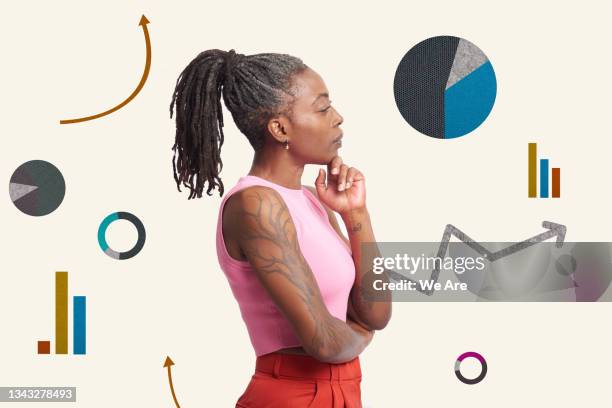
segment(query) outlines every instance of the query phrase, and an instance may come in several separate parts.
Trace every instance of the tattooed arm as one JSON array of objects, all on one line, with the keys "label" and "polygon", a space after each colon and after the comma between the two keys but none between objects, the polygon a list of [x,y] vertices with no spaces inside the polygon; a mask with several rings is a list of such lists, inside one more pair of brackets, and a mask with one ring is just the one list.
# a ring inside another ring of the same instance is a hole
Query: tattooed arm
[{"label": "tattooed arm", "polygon": [[365,327],[375,330],[381,330],[386,327],[391,317],[392,310],[391,301],[391,294],[390,290],[376,291],[372,284],[374,277],[388,283],[389,279],[386,273],[375,276],[372,271],[373,259],[381,255],[376,245],[362,246],[362,243],[376,243],[368,210],[364,208],[359,210],[353,210],[342,213],[341,217],[349,235],[349,239],[356,271],[356,278],[350,295],[349,310],[365,323]]},{"label": "tattooed arm", "polygon": [[299,247],[294,223],[282,197],[273,189],[261,186],[252,186],[236,193],[227,200],[225,209],[224,220],[228,220],[228,234],[235,238],[241,252],[253,267],[259,280],[281,311],[291,323],[305,351],[316,359],[326,362],[337,363],[349,361],[359,355],[372,339],[373,332],[343,321],[332,316],[325,305],[315,278]]}]

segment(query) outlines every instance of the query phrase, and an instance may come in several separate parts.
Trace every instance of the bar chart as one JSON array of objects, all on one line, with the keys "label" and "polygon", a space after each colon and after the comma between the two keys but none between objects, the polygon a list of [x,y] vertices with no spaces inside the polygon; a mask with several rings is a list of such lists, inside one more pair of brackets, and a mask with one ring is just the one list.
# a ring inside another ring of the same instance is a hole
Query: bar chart
[{"label": "bar chart", "polygon": [[[69,315],[68,272],[61,271],[55,273],[55,354],[59,354],[64,355],[68,354],[69,336]],[[73,296],[72,301],[72,305],[73,319],[72,323],[73,351],[74,355],[86,355],[86,296]],[[51,354],[51,340],[39,340],[37,343],[37,354]]]},{"label": "bar chart", "polygon": [[528,143],[528,198],[538,198],[538,173],[539,175],[539,198],[560,198],[560,185],[561,169],[557,167],[551,169],[549,159],[545,158],[538,159],[537,150],[537,143]]}]

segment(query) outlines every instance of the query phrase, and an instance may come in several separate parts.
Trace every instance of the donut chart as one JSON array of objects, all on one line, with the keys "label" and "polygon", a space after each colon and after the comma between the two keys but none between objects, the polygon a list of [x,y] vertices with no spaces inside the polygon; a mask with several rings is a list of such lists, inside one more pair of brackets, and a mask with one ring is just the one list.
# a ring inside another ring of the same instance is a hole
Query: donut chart
[{"label": "donut chart", "polygon": [[[128,212],[116,212],[108,215],[101,223],[98,230],[98,242],[103,252],[113,259],[123,260],[131,258],[138,254],[142,249],[144,245],[146,237],[146,232],[143,224],[138,217]],[[106,232],[111,223],[121,219],[128,221],[134,225],[137,230],[138,236],[137,241],[133,248],[128,251],[122,252],[113,250],[108,244],[106,240]]]},{"label": "donut chart", "polygon": [[451,36],[439,36],[427,39],[417,44],[405,54],[396,71],[394,82],[394,95],[397,106],[404,119],[415,129],[421,133],[434,138],[449,139],[460,137],[470,133],[483,123],[493,108],[497,91],[496,77],[492,65],[485,54],[475,45],[464,39]]},{"label": "donut chart", "polygon": [[[485,377],[487,373],[487,365],[486,361],[480,353],[474,352],[465,352],[458,357],[455,363],[455,367],[454,368],[455,374],[460,381],[466,384],[472,385],[481,382]],[[478,360],[481,364],[481,373],[476,377],[472,379],[469,379],[463,376],[460,369],[461,363],[463,360],[470,357]]]}]

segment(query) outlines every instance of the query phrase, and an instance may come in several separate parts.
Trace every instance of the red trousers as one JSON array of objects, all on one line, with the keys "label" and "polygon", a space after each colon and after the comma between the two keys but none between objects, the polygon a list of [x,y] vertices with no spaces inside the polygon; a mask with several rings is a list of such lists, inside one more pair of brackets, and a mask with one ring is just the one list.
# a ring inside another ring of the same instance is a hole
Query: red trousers
[{"label": "red trousers", "polygon": [[340,364],[323,363],[309,356],[277,353],[271,353],[257,358],[255,371],[246,389],[236,404],[236,408],[362,408],[360,387],[361,379],[361,372],[359,358]]}]

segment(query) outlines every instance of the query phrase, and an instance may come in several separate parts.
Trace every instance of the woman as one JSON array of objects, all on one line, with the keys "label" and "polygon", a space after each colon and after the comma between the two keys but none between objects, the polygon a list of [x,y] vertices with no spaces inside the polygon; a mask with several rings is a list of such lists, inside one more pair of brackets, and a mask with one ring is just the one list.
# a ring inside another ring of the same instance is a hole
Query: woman
[{"label": "woman", "polygon": [[[360,243],[375,241],[365,199],[365,178],[360,171],[343,163],[337,152],[341,145],[343,119],[331,105],[328,91],[321,77],[297,58],[282,54],[259,54],[247,56],[230,51],[209,50],[199,54],[179,76],[170,108],[171,116],[176,106],[176,136],[173,164],[178,190],[182,184],[190,188],[189,198],[200,197],[206,183],[208,196],[215,187],[222,197],[225,188],[219,176],[222,166],[220,151],[224,139],[221,95],[239,130],[247,137],[255,152],[251,169],[225,196],[220,205],[216,238],[218,259],[238,303],[257,356],[255,372],[235,407],[361,407],[360,392],[361,373],[358,356],[370,342],[374,331],[384,328],[390,319],[391,307],[388,294],[376,299],[367,296],[369,287],[361,284],[366,273],[361,265],[372,265],[373,254],[362,252]],[[301,177],[306,164],[327,165],[327,171],[320,169],[314,188],[301,185]],[[333,212],[339,213],[349,234],[349,240],[343,236]]]}]

